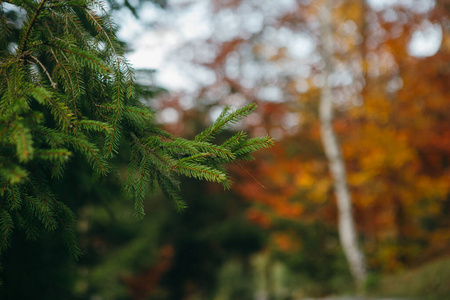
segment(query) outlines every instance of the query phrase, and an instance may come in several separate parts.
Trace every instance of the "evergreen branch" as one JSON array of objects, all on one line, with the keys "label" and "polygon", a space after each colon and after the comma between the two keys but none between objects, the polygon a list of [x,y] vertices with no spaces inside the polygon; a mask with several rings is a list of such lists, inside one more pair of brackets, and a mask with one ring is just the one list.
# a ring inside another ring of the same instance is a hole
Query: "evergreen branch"
[{"label": "evergreen branch", "polygon": [[7,196],[9,201],[12,205],[11,206],[11,210],[16,210],[20,209],[22,200],[21,201],[20,192],[17,186],[13,184],[11,184],[7,190]]},{"label": "evergreen branch", "polygon": [[[58,69],[60,65],[66,73],[67,74],[66,78],[67,78],[70,84],[69,86],[73,87],[74,86],[70,74],[65,65],[62,64],[58,59],[58,58],[55,53],[53,49],[54,48],[50,48],[50,51],[57,64],[55,68],[56,69]],[[72,87],[70,90],[74,99],[76,98],[75,95],[74,90]],[[79,90],[79,85],[77,85],[77,86]],[[80,94],[80,89],[79,92]]]},{"label": "evergreen branch", "polygon": [[159,145],[161,148],[167,151],[173,155],[179,156],[188,155],[198,154],[199,150],[194,146],[192,142],[181,138],[175,138],[177,139],[166,141],[165,141]]},{"label": "evergreen branch", "polygon": [[[73,117],[73,113],[69,108],[59,101],[58,100],[60,99],[56,99],[57,101],[52,100],[52,98],[47,98],[47,102],[52,107],[51,111],[56,120],[63,124],[65,123],[67,125],[62,127],[65,128],[72,128],[75,121]],[[65,121],[63,122],[60,121]]]},{"label": "evergreen branch", "polygon": [[4,250],[8,247],[10,246],[10,240],[14,226],[14,224],[11,216],[5,209],[1,209],[0,211],[2,215],[0,217],[0,229],[2,232],[1,239],[2,241],[0,250]]},{"label": "evergreen branch", "polygon": [[89,55],[88,53],[80,50],[78,51],[71,50],[71,49],[62,48],[59,50],[69,53],[82,57],[88,60],[92,63],[96,65],[106,72],[111,74],[111,70],[106,66],[105,66],[95,59],[94,56]]},{"label": "evergreen branch", "polygon": [[68,224],[70,225],[65,225],[63,222],[64,233],[63,238],[65,242],[67,248],[68,248],[73,259],[78,260],[79,258],[82,254],[82,252],[78,244],[78,240],[76,232],[74,229],[74,225]]},{"label": "evergreen branch", "polygon": [[[2,73],[4,69],[6,69],[23,60],[22,59],[21,57],[14,57],[12,58],[8,59],[10,60],[2,61],[0,63],[0,73]],[[8,81],[7,77],[5,75],[5,80]]]},{"label": "evergreen branch", "polygon": [[235,157],[234,153],[229,149],[225,147],[205,142],[200,142],[195,144],[195,147],[201,151],[211,153],[216,157],[223,159],[226,161],[230,161],[234,159]]},{"label": "evergreen branch", "polygon": [[89,10],[86,10],[86,14],[89,16],[96,26],[97,30],[99,31],[105,36],[109,43],[112,51],[114,52],[115,58],[116,56],[118,67],[120,63],[119,60],[119,58],[121,56],[118,55],[113,43],[112,42],[109,36],[106,32],[103,27],[97,20],[95,16],[93,16]]},{"label": "evergreen branch", "polygon": [[[4,118],[0,118],[0,125],[2,129],[0,132],[0,139],[8,132],[12,125],[12,122],[9,122],[5,120],[1,120]],[[0,111],[1,113],[1,109]]]},{"label": "evergreen branch", "polygon": [[32,156],[33,152],[32,141],[32,137],[30,131],[28,127],[24,127],[22,123],[17,123],[13,128],[13,132],[11,136],[12,141],[16,146],[17,152],[16,152],[19,159],[22,162],[28,161]]},{"label": "evergreen branch", "polygon": [[85,140],[77,138],[72,136],[67,135],[63,135],[61,139],[72,145],[77,149],[84,153],[87,159],[95,162],[94,166],[97,166],[99,169],[101,174],[106,174],[108,170],[106,164],[103,160],[99,155],[99,151],[97,147],[93,144]]},{"label": "evergreen branch", "polygon": [[[131,119],[137,119],[136,117],[138,117],[144,120],[148,120],[154,118],[155,114],[151,109],[144,107],[140,107],[128,105],[124,105],[122,109],[120,109],[127,113],[126,116],[135,116]],[[110,104],[95,104],[94,103],[95,107],[104,109],[107,112],[113,111],[117,111],[118,109],[118,108]]]},{"label": "evergreen branch", "polygon": [[76,220],[73,211],[68,207],[64,204],[59,201],[55,202],[55,209],[60,212],[67,217],[60,221],[63,232],[64,233],[63,238],[65,242],[66,246],[69,250],[72,256],[76,261],[80,257],[82,253],[79,247],[75,230],[74,229],[74,225]]},{"label": "evergreen branch", "polygon": [[232,148],[234,147],[244,139],[248,136],[247,135],[245,132],[241,131],[242,132],[239,132],[228,139],[220,146],[228,148]]},{"label": "evergreen branch", "polygon": [[130,119],[137,121],[148,121],[154,118],[155,114],[155,113],[148,108],[142,108],[134,106],[126,105],[124,108],[125,115]]},{"label": "evergreen branch", "polygon": [[33,132],[34,132],[44,137],[45,137],[46,141],[49,145],[57,147],[61,146],[63,143],[62,137],[62,133],[59,132],[55,130],[42,126],[36,126],[33,128]]},{"label": "evergreen branch", "polygon": [[200,179],[204,179],[208,181],[222,183],[228,180],[227,179],[226,175],[218,170],[214,169],[210,167],[193,163],[188,162],[173,166],[171,169],[179,173],[188,177]]},{"label": "evergreen branch", "polygon": [[[50,183],[50,175],[61,175],[71,153],[81,156],[89,162],[91,169],[103,175],[108,171],[110,162],[123,146],[131,146],[131,155],[125,187],[127,194],[134,197],[135,214],[139,219],[144,216],[144,198],[159,186],[166,197],[172,200],[178,212],[187,206],[179,197],[179,177],[184,176],[220,183],[229,188],[230,181],[220,164],[248,157],[250,153],[267,146],[270,141],[262,139],[245,141],[246,135],[242,132],[233,136],[220,145],[212,143],[213,138],[228,126],[237,122],[255,108],[254,103],[233,111],[230,107],[226,107],[215,123],[195,137],[193,141],[175,137],[154,124],[154,112],[141,104],[135,93],[134,71],[123,56],[123,50],[115,35],[116,29],[108,19],[104,20],[89,10],[93,1],[48,1],[44,0],[22,1],[16,0],[15,4],[20,7],[24,6],[27,12],[25,25],[18,29],[20,33],[18,55],[13,55],[10,50],[2,51],[5,55],[0,63],[0,139],[2,155],[0,159],[0,223],[8,225],[0,227],[0,240],[8,240],[10,222],[3,212],[16,215],[28,238],[35,238],[41,229],[61,230],[68,249],[77,257],[80,253],[74,228],[74,213],[53,195]],[[117,170],[121,168],[121,160],[116,160]],[[0,41],[0,48],[10,44]],[[6,27],[0,19],[0,30]],[[6,36],[5,32],[0,32],[0,36]]]},{"label": "evergreen branch", "polygon": [[53,219],[51,211],[49,210],[47,205],[43,205],[37,198],[27,195],[24,197],[33,213],[42,223],[48,230],[53,230],[57,228],[57,225]]},{"label": "evergreen branch", "polygon": [[54,202],[53,200],[55,197],[51,192],[47,181],[42,169],[37,169],[34,165],[30,163],[30,167],[31,175],[29,179],[28,178],[28,183],[32,188],[35,192],[35,195],[39,195],[41,200],[43,200],[44,204],[46,207],[50,205],[50,203]]},{"label": "evergreen branch", "polygon": [[132,199],[135,195],[134,182],[135,184],[135,173],[137,173],[138,166],[139,162],[139,158],[140,156],[138,152],[137,147],[132,147],[130,157],[130,161],[127,167],[127,173],[125,185],[121,186],[124,188],[125,194],[128,198]]},{"label": "evergreen branch", "polygon": [[39,59],[38,59],[34,56],[33,55],[29,55],[30,57],[38,63],[43,70],[44,72],[47,76],[50,82],[52,88],[55,89],[57,88],[57,84],[52,80],[52,78],[48,72],[46,68]]},{"label": "evergreen branch", "polygon": [[83,129],[87,130],[91,130],[101,132],[103,131],[107,133],[111,133],[112,129],[109,123],[91,120],[82,120],[78,122],[77,125],[80,125]]},{"label": "evergreen branch", "polygon": [[65,164],[66,162],[62,160],[58,160],[52,165],[51,172],[51,177],[54,178],[61,178],[63,175]]},{"label": "evergreen branch", "polygon": [[[83,32],[79,27],[77,23],[81,23],[80,22],[78,19],[78,22],[72,18],[68,18],[68,22],[69,20],[78,33],[79,38],[80,37],[84,44],[87,50],[88,48],[89,50],[89,45],[87,41],[85,36],[86,36]],[[66,27],[67,28],[71,28],[71,25],[70,27],[68,23]]]},{"label": "evergreen branch", "polygon": [[68,159],[72,154],[72,152],[71,152],[66,149],[48,149],[42,150],[44,149],[40,149],[36,151],[35,150],[36,157],[44,160],[57,161],[64,161]]},{"label": "evergreen branch", "polygon": [[112,129],[111,135],[109,137],[107,153],[110,157],[113,156],[114,152],[115,145],[115,139],[118,139],[118,134],[117,136],[116,132],[119,131],[119,118],[120,110],[117,110],[116,117],[115,115],[114,123]]},{"label": "evergreen branch", "polygon": [[[94,55],[92,55],[88,52],[84,51],[80,49],[67,49],[69,48],[59,46],[58,44],[64,42],[60,40],[59,39],[59,43],[55,38],[54,42],[56,43],[46,43],[45,45],[49,47],[52,47],[64,52],[78,56],[85,59],[91,63],[107,73],[113,73],[107,65],[103,65],[98,58]],[[70,61],[67,57],[66,58],[67,61]]]},{"label": "evergreen branch", "polygon": [[146,185],[146,180],[144,180],[148,177],[147,168],[147,162],[148,156],[144,156],[142,161],[141,164],[141,168],[139,176],[137,183],[138,184],[135,199],[135,215],[138,219],[142,219],[145,215],[143,203],[145,193],[144,188],[145,183]]},{"label": "evergreen branch", "polygon": [[39,5],[35,11],[35,13],[32,18],[26,30],[24,37],[22,38],[22,42],[20,47],[19,48],[20,55],[21,57],[24,53],[25,52],[31,30],[35,23],[39,14],[40,14],[42,9],[44,5],[47,0],[42,0]]},{"label": "evergreen branch", "polygon": [[52,94],[49,91],[42,87],[37,86],[33,88],[32,88],[30,92],[33,97],[41,104],[45,104],[47,99],[51,98]]},{"label": "evergreen branch", "polygon": [[22,209],[23,215],[22,222],[21,226],[25,228],[26,238],[29,240],[36,240],[39,235],[40,231],[40,229],[37,223],[37,221],[33,213],[28,209],[24,209],[23,211]]},{"label": "evergreen branch", "polygon": [[[74,72],[74,74],[76,79],[77,87],[80,95],[81,93],[81,86],[77,70],[81,69],[80,68],[77,61],[75,59],[74,62],[76,65],[76,70]],[[69,59],[65,54],[65,53],[61,51],[61,53],[65,60],[70,64],[71,61]],[[72,91],[74,90],[72,89],[71,89]]]},{"label": "evergreen branch", "polygon": [[[50,9],[55,9],[63,7],[78,8],[87,8],[87,6],[83,4],[80,3],[84,3],[80,1],[78,2],[81,4],[75,4],[65,3],[60,0],[59,1],[61,2],[53,2],[53,4],[49,6],[46,7]],[[70,1],[64,1],[67,2],[72,2]]]},{"label": "evergreen branch", "polygon": [[230,109],[230,106],[225,107],[221,114],[214,124],[202,132],[193,139],[196,141],[207,141],[211,139],[214,135],[224,130],[228,126],[237,122],[246,116],[251,112],[257,108],[256,103],[252,103],[240,108],[233,112],[229,113]]},{"label": "evergreen branch", "polygon": [[226,106],[221,113],[215,122],[210,127],[203,131],[194,138],[195,141],[199,141],[206,140],[214,134],[214,133],[219,131],[225,125],[224,121],[225,116],[229,113],[228,112],[231,108],[231,106]]},{"label": "evergreen branch", "polygon": [[[5,194],[7,202],[3,202],[3,203],[8,204],[7,208],[3,208],[11,211],[20,209],[22,202],[22,200],[20,196],[20,191],[17,185],[6,182],[2,182],[5,184],[4,185],[1,191],[0,196],[4,196]],[[1,200],[0,203],[1,205]]]},{"label": "evergreen branch", "polygon": [[[123,106],[123,102],[121,96],[121,74],[120,69],[117,73],[118,77],[120,78],[116,79],[115,85],[117,85],[117,95],[114,95],[117,97],[116,102],[116,112],[114,117],[113,128],[112,132],[110,136],[110,139],[107,144],[108,144],[107,153],[109,156],[113,156],[115,149],[118,146],[115,144],[119,137],[120,132],[119,128],[120,118],[122,115]],[[113,93],[115,93],[115,89],[114,88]]]},{"label": "evergreen branch", "polygon": [[175,162],[171,157],[167,155],[163,155],[159,153],[158,153],[157,149],[153,149],[149,147],[143,143],[132,133],[132,136],[136,145],[138,145],[143,151],[143,155],[152,155],[158,159],[158,161],[163,163],[164,165],[164,169],[168,169],[175,164]]},{"label": "evergreen branch", "polygon": [[19,183],[28,176],[28,172],[24,169],[22,168],[18,165],[11,163],[0,163],[0,176],[7,180],[9,183],[14,184]]},{"label": "evergreen branch", "polygon": [[[117,128],[119,120],[120,112],[123,109],[120,107],[121,97],[122,76],[120,66],[122,59],[118,54],[110,37],[106,32],[103,27],[98,21],[91,13],[90,11],[86,10],[86,14],[89,16],[96,26],[97,30],[101,32],[106,38],[110,46],[110,48],[113,52],[116,60],[117,68],[117,74],[118,78],[116,79],[117,83],[117,93],[116,91],[118,109],[114,120],[112,136],[113,137],[110,142],[108,149],[108,153],[111,154],[113,151],[113,142],[114,138]],[[127,64],[125,64],[129,72],[132,73]]]},{"label": "evergreen branch", "polygon": [[[110,46],[110,49],[113,51],[117,66],[117,70],[119,70],[118,74],[119,74],[118,82],[121,83],[121,75],[120,68],[122,62],[125,65],[127,72],[130,75],[127,77],[131,78],[133,73],[133,71],[128,64],[124,62],[124,60],[117,52],[116,48],[109,35],[98,21],[96,17],[92,15],[92,13],[88,10],[86,10],[87,15],[89,16],[96,26],[97,30],[102,33],[104,37],[106,37],[107,40]],[[133,83],[129,85],[130,89],[128,93],[128,97],[133,97],[134,93],[134,85]],[[120,92],[118,92],[119,96]]]},{"label": "evergreen branch", "polygon": [[266,148],[273,146],[274,142],[273,139],[268,136],[264,136],[266,137],[258,138],[253,138],[246,141],[242,143],[237,147],[232,150],[239,159],[242,156],[261,149]]},{"label": "evergreen branch", "polygon": [[179,190],[179,183],[174,181],[174,180],[170,175],[169,177],[169,173],[164,174],[158,171],[156,171],[156,179],[164,195],[173,202],[177,211],[177,212],[181,213],[187,207],[186,203],[182,200],[178,194]]},{"label": "evergreen branch", "polygon": [[188,157],[180,159],[170,168],[172,170],[177,168],[185,163],[190,162],[201,162],[205,159],[203,158],[214,156],[214,154],[210,153],[199,153],[201,154],[192,155]]}]

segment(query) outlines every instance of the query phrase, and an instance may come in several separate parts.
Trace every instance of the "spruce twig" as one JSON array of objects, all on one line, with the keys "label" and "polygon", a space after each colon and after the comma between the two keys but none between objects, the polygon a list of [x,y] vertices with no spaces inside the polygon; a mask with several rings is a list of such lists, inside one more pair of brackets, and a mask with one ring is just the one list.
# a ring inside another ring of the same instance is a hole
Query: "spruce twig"
[{"label": "spruce twig", "polygon": [[[136,94],[133,70],[123,56],[123,50],[115,35],[116,29],[108,19],[99,17],[89,8],[97,1],[83,0],[69,3],[42,1],[14,1],[14,5],[24,9],[27,15],[25,25],[19,29],[19,49],[13,52],[3,48],[9,45],[0,41],[0,53],[7,54],[0,63],[0,183],[0,239],[3,245],[8,245],[16,222],[20,222],[28,238],[36,238],[41,230],[61,230],[68,249],[76,258],[79,254],[75,231],[75,213],[64,204],[64,200],[55,197],[50,183],[54,176],[62,177],[68,161],[79,155],[86,160],[91,170],[96,171],[96,176],[103,176],[112,170],[117,171],[123,168],[120,157],[113,159],[122,148],[131,148],[125,191],[134,200],[135,214],[138,219],[144,215],[144,200],[159,188],[174,204],[179,212],[187,206],[179,196],[179,177],[184,176],[220,183],[227,189],[231,183],[222,164],[251,157],[250,153],[269,146],[270,142],[267,138],[249,140],[244,132],[238,133],[221,145],[214,142],[218,134],[247,115],[257,107],[254,103],[235,110],[228,106],[214,123],[191,140],[177,137],[159,128],[154,121],[155,112],[143,105]],[[100,43],[105,43],[105,49],[97,49]],[[0,23],[0,30],[7,28]],[[259,183],[248,171],[243,170]]]},{"label": "spruce twig", "polygon": [[23,36],[21,45],[19,48],[20,55],[18,56],[22,56],[26,50],[27,44],[29,40],[29,36],[34,25],[36,21],[38,16],[41,12],[42,9],[44,5],[47,0],[42,0],[36,10],[27,28],[24,36]]},{"label": "spruce twig", "polygon": [[39,59],[32,55],[29,55],[30,57],[38,63],[43,70],[44,72],[47,76],[50,82],[52,88],[55,89],[57,88],[57,84],[52,80],[52,78],[47,70],[47,68],[43,65]]}]

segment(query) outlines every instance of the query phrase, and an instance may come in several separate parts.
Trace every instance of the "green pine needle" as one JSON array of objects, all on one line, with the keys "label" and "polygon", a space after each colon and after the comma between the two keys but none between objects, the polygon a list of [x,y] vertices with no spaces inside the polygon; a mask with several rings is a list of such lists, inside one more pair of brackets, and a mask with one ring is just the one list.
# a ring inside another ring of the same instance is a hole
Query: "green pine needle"
[{"label": "green pine needle", "polygon": [[[269,137],[248,139],[244,132],[237,133],[220,145],[214,142],[217,135],[238,122],[257,108],[253,103],[234,110],[228,105],[213,124],[200,133],[192,140],[176,137],[157,126],[154,121],[155,113],[152,109],[143,105],[137,94],[133,68],[127,63],[122,46],[116,35],[116,27],[98,2],[89,0],[49,1],[10,1],[25,13],[22,27],[13,28],[14,24],[5,13],[0,18],[0,237],[2,250],[10,245],[12,235],[16,227],[22,228],[29,239],[36,239],[42,230],[61,231],[68,250],[75,259],[81,252],[77,242],[75,213],[53,194],[51,181],[73,170],[69,169],[71,158],[81,157],[87,161],[95,176],[103,176],[114,172],[120,179],[123,174],[116,174],[123,169],[121,153],[122,149],[131,149],[124,188],[126,196],[134,200],[135,215],[139,220],[145,216],[144,202],[159,189],[174,205],[177,212],[182,212],[187,206],[180,196],[179,177],[184,176],[222,184],[226,189],[232,185],[223,165],[228,163],[251,158],[251,153],[274,144]],[[10,40],[12,29],[19,31],[17,47],[13,47]],[[104,11],[105,16],[99,17],[95,11]],[[3,4],[0,0],[0,7],[3,11]]]}]

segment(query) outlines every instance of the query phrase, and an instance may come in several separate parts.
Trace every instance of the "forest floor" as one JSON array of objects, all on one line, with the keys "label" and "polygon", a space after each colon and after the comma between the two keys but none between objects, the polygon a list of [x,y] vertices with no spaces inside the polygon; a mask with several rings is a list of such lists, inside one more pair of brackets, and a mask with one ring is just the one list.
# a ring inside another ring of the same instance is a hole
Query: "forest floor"
[{"label": "forest floor", "polygon": [[449,300],[450,298],[450,257],[447,256],[433,261],[411,270],[406,270],[400,273],[392,275],[382,276],[376,284],[368,291],[368,295],[375,296],[389,296],[406,299]]},{"label": "forest floor", "polygon": [[377,278],[371,287],[367,290],[367,296],[332,296],[317,298],[312,297],[301,300],[414,300],[450,300],[450,257],[444,257],[425,264],[419,267],[390,275],[382,275]]}]

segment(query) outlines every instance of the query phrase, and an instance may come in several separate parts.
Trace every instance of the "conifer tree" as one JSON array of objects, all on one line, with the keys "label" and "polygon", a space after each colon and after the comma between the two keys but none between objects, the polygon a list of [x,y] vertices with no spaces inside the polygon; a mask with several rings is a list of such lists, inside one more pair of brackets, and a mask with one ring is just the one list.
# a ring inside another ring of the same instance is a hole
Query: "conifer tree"
[{"label": "conifer tree", "polygon": [[[271,145],[272,141],[268,136],[248,139],[242,131],[221,144],[215,143],[215,136],[229,126],[239,121],[256,108],[253,103],[236,110],[226,107],[215,123],[191,140],[175,136],[160,129],[153,121],[155,113],[139,101],[140,91],[134,81],[134,71],[123,56],[123,48],[116,36],[115,27],[100,1],[82,0],[60,1],[56,0],[22,1],[0,1],[0,237],[1,243],[0,252],[8,247],[14,230],[22,229],[30,239],[36,239],[41,230],[61,230],[72,255],[76,257],[80,254],[74,228],[76,214],[52,190],[49,183],[56,178],[63,176],[68,161],[74,156],[81,156],[88,162],[96,175],[103,176],[119,170],[115,164],[121,142],[128,144],[132,151],[123,190],[134,200],[136,218],[144,217],[143,199],[159,189],[174,203],[177,210],[182,211],[186,206],[178,195],[179,188],[178,179],[181,175],[223,184],[227,189],[231,182],[223,166],[229,162],[252,159],[251,153]],[[24,19],[15,20],[12,16],[19,10]]]}]

